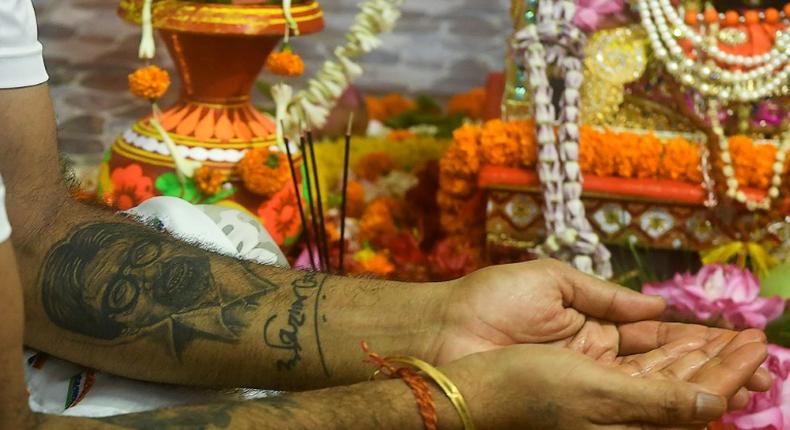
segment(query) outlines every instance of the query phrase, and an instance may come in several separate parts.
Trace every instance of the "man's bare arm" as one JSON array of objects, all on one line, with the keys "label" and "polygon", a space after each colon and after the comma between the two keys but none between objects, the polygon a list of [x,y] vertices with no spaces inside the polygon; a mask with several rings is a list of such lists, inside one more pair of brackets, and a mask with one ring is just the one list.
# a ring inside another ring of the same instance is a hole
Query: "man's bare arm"
[{"label": "man's bare arm", "polygon": [[425,357],[439,326],[438,306],[444,295],[445,285],[401,284],[389,289],[384,282],[342,278],[250,264],[201,250],[103,209],[74,202],[69,197],[59,172],[51,105],[46,86],[0,91],[0,169],[6,179],[9,212],[25,290],[26,345],[81,364],[125,376],[153,381],[187,384],[303,389],[360,381],[367,375],[358,341],[365,339],[383,353],[408,353]]},{"label": "man's bare arm", "polygon": [[[31,430],[63,429],[98,430],[122,429],[131,430],[159,430],[280,429],[360,429],[403,430],[423,428],[412,393],[402,381],[393,380],[373,383],[367,383],[257,400],[181,407],[98,419],[82,419],[57,416],[36,415],[36,424]],[[442,429],[461,428],[450,403],[436,390],[432,393],[437,402],[437,412],[442,418]]]}]

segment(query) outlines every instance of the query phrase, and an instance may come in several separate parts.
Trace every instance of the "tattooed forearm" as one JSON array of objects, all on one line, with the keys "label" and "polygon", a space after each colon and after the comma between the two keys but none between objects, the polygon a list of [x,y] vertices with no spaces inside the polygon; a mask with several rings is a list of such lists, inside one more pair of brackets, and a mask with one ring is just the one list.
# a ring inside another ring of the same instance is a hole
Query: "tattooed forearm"
[{"label": "tattooed forearm", "polygon": [[[319,307],[323,292],[323,286],[327,276],[316,273],[306,273],[303,277],[292,282],[293,300],[286,315],[277,312],[266,320],[263,331],[263,336],[265,344],[270,347],[288,352],[290,356],[286,359],[278,359],[277,364],[278,370],[292,370],[301,360],[302,346],[300,342],[300,331],[312,316],[314,336],[323,371],[327,377],[331,376],[323,355],[319,332]],[[322,314],[321,319],[326,319]]]},{"label": "tattooed forearm", "polygon": [[63,240],[54,246],[47,256],[40,274],[41,302],[49,318],[60,327],[96,340],[109,343],[127,342],[141,336],[150,336],[166,343],[173,353],[180,356],[187,345],[198,339],[210,339],[223,342],[238,342],[241,330],[247,327],[242,313],[256,309],[259,299],[278,288],[277,284],[254,272],[245,263],[235,262],[246,276],[245,282],[221,283],[216,282],[210,253],[183,244],[166,235],[142,226],[124,223],[97,223],[78,226]]}]

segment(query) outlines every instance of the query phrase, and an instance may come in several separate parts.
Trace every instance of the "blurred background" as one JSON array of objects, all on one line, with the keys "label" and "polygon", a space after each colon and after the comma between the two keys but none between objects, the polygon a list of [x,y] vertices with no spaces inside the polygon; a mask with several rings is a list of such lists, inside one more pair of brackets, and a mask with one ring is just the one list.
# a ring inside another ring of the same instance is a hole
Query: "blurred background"
[{"label": "blurred background", "polygon": [[[34,0],[39,23],[40,38],[43,45],[57,117],[60,149],[78,162],[97,160],[115,138],[133,122],[149,112],[148,105],[137,100],[127,91],[127,75],[140,65],[136,55],[139,42],[139,29],[122,21],[116,14],[117,2],[110,0]],[[355,83],[365,94],[378,95],[396,91],[408,96],[429,95],[441,101],[452,95],[483,85],[487,72],[502,69],[504,62],[504,42],[511,29],[508,0],[406,0],[401,18],[393,33],[383,35],[384,45],[360,61],[367,72]],[[326,27],[323,32],[293,40],[294,49],[305,59],[307,67],[303,80],[310,77],[340,42],[357,12],[360,0],[328,0],[321,3],[324,10]],[[157,63],[172,70],[172,63],[160,43],[161,55],[157,55]],[[170,90],[162,105],[166,107],[178,92]],[[268,80],[265,72],[260,79]]]}]

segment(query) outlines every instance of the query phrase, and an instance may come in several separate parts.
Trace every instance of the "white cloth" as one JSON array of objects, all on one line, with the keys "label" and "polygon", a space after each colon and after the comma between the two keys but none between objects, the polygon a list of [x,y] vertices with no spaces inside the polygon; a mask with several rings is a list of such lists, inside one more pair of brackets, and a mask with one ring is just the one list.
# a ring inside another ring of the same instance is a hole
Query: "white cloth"
[{"label": "white cloth", "polygon": [[30,0],[0,0],[0,88],[15,88],[35,85],[45,82],[48,78],[43,61],[42,47],[38,40],[36,21],[34,10]]},{"label": "white cloth", "polygon": [[4,242],[9,238],[11,233],[11,228],[7,216],[5,208],[5,189],[3,181],[0,175],[0,243]]},{"label": "white cloth", "polygon": [[[141,382],[99,372],[31,350],[25,350],[25,373],[29,396],[29,406],[35,412],[76,416],[98,417],[138,412],[181,405],[233,399],[263,398],[277,393],[269,391],[251,390],[215,391]],[[264,264],[287,266],[287,260],[263,227],[251,217],[235,209],[220,206],[202,205],[196,206],[175,197],[154,197],[126,213],[177,238],[210,250]]]}]

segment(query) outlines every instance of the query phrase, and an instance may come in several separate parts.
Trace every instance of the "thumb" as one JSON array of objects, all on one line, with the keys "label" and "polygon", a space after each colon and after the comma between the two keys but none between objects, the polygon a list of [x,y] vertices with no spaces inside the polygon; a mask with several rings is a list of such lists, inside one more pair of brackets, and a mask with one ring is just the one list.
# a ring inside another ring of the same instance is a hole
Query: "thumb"
[{"label": "thumb", "polygon": [[576,270],[565,264],[559,264],[551,269],[555,277],[565,281],[562,290],[564,301],[578,311],[586,315],[612,322],[631,322],[652,319],[656,318],[662,314],[665,308],[665,303],[662,298],[655,296],[648,296],[632,290],[603,280]]},{"label": "thumb", "polygon": [[699,386],[685,382],[656,379],[646,379],[623,376],[618,383],[610,385],[615,402],[621,402],[622,407],[618,409],[615,415],[620,422],[643,422],[671,426],[710,422],[718,419],[727,411],[727,402],[724,397],[704,391]]}]

